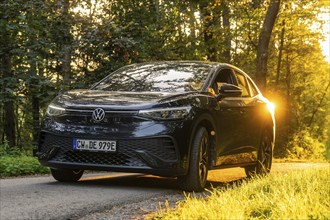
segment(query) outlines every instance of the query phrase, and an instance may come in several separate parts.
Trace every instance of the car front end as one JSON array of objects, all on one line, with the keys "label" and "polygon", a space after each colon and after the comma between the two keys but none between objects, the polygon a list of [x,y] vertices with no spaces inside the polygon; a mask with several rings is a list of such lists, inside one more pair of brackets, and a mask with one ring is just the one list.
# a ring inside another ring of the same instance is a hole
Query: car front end
[{"label": "car front end", "polygon": [[[87,90],[83,91],[78,90],[64,94],[54,100],[47,109],[40,134],[37,155],[42,165],[57,169],[98,170],[129,172],[141,172],[164,176],[174,176],[183,175],[186,171],[188,149],[193,116],[193,108],[188,104],[183,103],[175,107],[172,102],[161,103],[154,101],[145,102],[145,100],[140,102],[132,93],[100,93]],[[166,94],[143,94],[145,99],[152,100],[157,96],[166,96]],[[101,100],[97,97],[112,97],[112,105],[106,104],[108,100]],[[126,106],[115,102],[123,102],[123,97],[130,97],[131,102],[125,100]]]}]

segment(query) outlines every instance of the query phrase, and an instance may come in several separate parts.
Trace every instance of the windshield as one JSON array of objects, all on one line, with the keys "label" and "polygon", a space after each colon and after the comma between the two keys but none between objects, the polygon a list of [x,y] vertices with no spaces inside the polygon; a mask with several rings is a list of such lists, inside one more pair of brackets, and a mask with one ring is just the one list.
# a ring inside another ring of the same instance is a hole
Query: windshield
[{"label": "windshield", "polygon": [[201,89],[212,66],[211,64],[199,63],[170,62],[168,63],[144,64],[140,65],[133,65],[121,68],[113,73],[96,85],[93,89],[97,90],[116,91],[123,91],[144,92],[148,91],[153,92],[178,92],[197,91]]}]

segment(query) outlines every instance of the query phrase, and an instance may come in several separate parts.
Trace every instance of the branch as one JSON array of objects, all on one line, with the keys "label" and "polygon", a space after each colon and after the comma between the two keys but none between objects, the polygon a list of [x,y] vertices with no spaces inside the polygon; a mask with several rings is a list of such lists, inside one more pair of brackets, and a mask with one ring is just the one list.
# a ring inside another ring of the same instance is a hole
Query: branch
[{"label": "branch", "polygon": [[312,125],[314,118],[318,110],[322,104],[323,101],[326,95],[328,89],[330,85],[330,79],[329,81],[324,92],[323,93],[320,101],[316,108],[315,108],[313,112],[310,120],[308,126],[309,127]]}]

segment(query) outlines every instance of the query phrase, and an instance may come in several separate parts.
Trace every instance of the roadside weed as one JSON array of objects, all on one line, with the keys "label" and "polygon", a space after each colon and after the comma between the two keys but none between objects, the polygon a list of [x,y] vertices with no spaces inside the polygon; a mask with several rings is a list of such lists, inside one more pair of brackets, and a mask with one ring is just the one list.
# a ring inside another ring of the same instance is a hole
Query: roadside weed
[{"label": "roadside weed", "polygon": [[273,173],[266,177],[255,177],[249,180],[243,180],[239,183],[235,183],[226,187],[218,188],[213,190],[210,196],[202,199],[191,196],[186,196],[186,200],[178,205],[176,209],[156,214],[153,218],[160,219],[330,219],[330,167],[321,169],[310,169],[288,173]]}]

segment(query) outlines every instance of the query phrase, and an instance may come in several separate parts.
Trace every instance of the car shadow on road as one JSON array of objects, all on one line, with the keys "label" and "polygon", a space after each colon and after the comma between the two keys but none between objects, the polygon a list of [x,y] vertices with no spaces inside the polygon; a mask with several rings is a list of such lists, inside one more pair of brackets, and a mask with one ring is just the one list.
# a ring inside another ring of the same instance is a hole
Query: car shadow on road
[{"label": "car shadow on road", "polygon": [[[67,186],[78,187],[109,188],[128,189],[132,189],[136,190],[137,188],[146,189],[160,189],[173,190],[178,192],[183,191],[178,188],[176,178],[162,177],[155,176],[151,175],[137,174],[109,174],[105,173],[103,174],[84,177],[79,181],[74,183],[52,182],[47,184],[50,184],[60,186],[66,185]],[[228,179],[223,178],[219,180],[212,178],[208,180],[205,192],[213,191],[215,189],[227,187],[235,184],[238,185],[246,178],[242,176]]]},{"label": "car shadow on road", "polygon": [[128,188],[132,187],[137,188],[151,188],[156,189],[154,188],[165,189],[175,189],[177,188],[176,183],[176,179],[174,178],[168,178],[160,177],[149,175],[137,174],[139,175],[128,175],[122,176],[118,175],[114,176],[103,176],[88,178],[84,178],[77,183],[79,184],[89,186],[96,186],[113,187]]},{"label": "car shadow on road", "polygon": [[166,189],[176,189],[176,179],[172,178],[166,178],[148,175],[140,174],[112,174],[102,173],[102,174],[84,177],[77,182],[70,183],[68,182],[58,182],[55,180],[47,183],[48,185],[59,186],[81,187],[106,188],[114,188],[123,189],[123,188],[127,189],[132,188],[132,189],[141,188],[150,188],[155,189],[153,188]]}]

